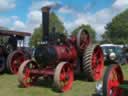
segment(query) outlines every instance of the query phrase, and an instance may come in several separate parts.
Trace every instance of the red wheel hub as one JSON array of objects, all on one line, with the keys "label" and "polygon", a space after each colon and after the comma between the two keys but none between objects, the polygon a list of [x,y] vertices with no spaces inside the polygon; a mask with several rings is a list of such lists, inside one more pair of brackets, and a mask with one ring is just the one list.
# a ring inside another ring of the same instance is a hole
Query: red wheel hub
[{"label": "red wheel hub", "polygon": [[104,63],[104,59],[102,49],[101,50],[100,46],[96,46],[96,48],[94,50],[92,58],[92,67],[93,75],[95,80],[99,80],[102,76],[103,75]]},{"label": "red wheel hub", "polygon": [[68,64],[67,64],[65,65],[64,65],[61,71],[60,75],[60,79],[61,87],[62,87],[61,91],[64,91],[62,92],[69,90],[72,86],[73,81],[74,77],[73,79],[73,73],[71,67],[70,68]]},{"label": "red wheel hub", "polygon": [[27,87],[31,86],[36,82],[37,78],[37,77],[30,74],[30,69],[27,68],[25,72],[24,80],[23,83],[24,81],[24,86]]},{"label": "red wheel hub", "polygon": [[122,90],[123,89],[119,88],[120,83],[124,82],[123,81],[123,77],[121,71],[119,67],[113,67],[113,71],[112,69],[111,71],[108,78],[109,78],[108,82],[106,83],[108,83],[107,87],[108,85],[108,90],[107,91],[109,95],[110,96],[122,96]]},{"label": "red wheel hub", "polygon": [[82,32],[80,36],[80,49],[83,50],[88,46],[90,42],[90,38],[89,33],[85,32],[87,33],[83,32]]},{"label": "red wheel hub", "polygon": [[70,63],[66,62],[60,62],[57,66],[55,70],[54,77],[54,82],[56,86],[59,90],[59,91],[63,92],[67,91],[72,88],[73,81],[74,79],[74,75],[73,70]]},{"label": "red wheel hub", "polygon": [[19,72],[19,76],[18,74],[19,78],[19,82],[25,87],[28,87],[34,85],[32,84],[36,84],[35,83],[38,78],[38,76],[32,75],[31,72],[32,69],[36,69],[37,67],[37,65],[34,61],[30,60],[31,61],[28,60],[24,62],[20,67]]}]

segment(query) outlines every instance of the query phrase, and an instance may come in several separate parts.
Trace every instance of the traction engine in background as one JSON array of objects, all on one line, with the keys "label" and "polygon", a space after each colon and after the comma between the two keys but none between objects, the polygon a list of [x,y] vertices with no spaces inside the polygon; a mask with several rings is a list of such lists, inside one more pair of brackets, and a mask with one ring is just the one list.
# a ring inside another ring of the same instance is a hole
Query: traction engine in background
[{"label": "traction engine in background", "polygon": [[4,38],[9,37],[7,41],[8,42],[6,42],[2,44],[0,44],[0,73],[6,70],[4,69],[7,69],[10,73],[15,74],[17,74],[20,64],[22,64],[23,61],[32,57],[31,56],[30,49],[29,51],[24,48],[24,46],[16,46],[18,45],[18,41],[23,41],[25,36],[29,36],[32,34],[25,32],[20,32],[8,30],[4,30],[0,29],[0,36]]}]

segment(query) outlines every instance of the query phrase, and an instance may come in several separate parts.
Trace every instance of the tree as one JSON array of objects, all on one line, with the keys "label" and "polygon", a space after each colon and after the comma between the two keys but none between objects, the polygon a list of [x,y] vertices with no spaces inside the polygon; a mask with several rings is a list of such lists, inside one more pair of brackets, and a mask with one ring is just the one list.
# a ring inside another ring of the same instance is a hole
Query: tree
[{"label": "tree", "polygon": [[[50,15],[50,24],[48,25],[50,25],[49,29],[51,33],[53,27],[57,28],[56,29],[56,32],[63,32],[63,34],[65,29],[63,24],[54,12],[53,11]],[[37,43],[40,42],[41,42],[42,38],[42,34],[43,36],[42,31],[42,25],[40,25],[40,27],[35,29],[33,34],[31,38],[30,39],[30,43],[29,41],[30,46],[37,46]]]},{"label": "tree", "polygon": [[128,9],[126,10],[113,18],[112,21],[113,22],[108,23],[105,28],[106,28],[106,32],[102,35],[104,43],[106,41],[107,42],[116,43],[117,44],[121,44],[128,43]]},{"label": "tree", "polygon": [[56,32],[64,32],[65,31],[65,27],[64,26],[62,21],[61,23],[61,21],[57,15],[53,12],[52,11],[50,18],[50,31],[51,29],[50,33],[51,32],[53,27],[56,27]]},{"label": "tree", "polygon": [[97,41],[96,40],[96,33],[94,29],[89,25],[86,25],[82,24],[82,25],[73,30],[72,35],[75,35],[75,37],[80,30],[81,29],[83,28],[87,30],[89,33],[93,42]]},{"label": "tree", "polygon": [[34,32],[31,37],[29,43],[29,45],[33,47],[33,46],[37,46],[38,42],[40,42],[42,39],[42,35],[41,31],[42,33],[42,28],[40,26],[38,29],[37,27],[34,31]]}]

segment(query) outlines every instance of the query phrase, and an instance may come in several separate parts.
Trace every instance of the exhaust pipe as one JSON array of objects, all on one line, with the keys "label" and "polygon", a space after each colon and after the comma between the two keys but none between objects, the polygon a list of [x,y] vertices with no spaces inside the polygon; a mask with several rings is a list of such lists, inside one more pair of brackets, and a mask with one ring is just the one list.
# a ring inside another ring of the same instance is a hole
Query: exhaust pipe
[{"label": "exhaust pipe", "polygon": [[42,34],[42,41],[47,42],[48,42],[49,38],[49,17],[50,9],[52,9],[48,6],[44,7],[41,8],[42,14],[42,29],[43,27]]}]

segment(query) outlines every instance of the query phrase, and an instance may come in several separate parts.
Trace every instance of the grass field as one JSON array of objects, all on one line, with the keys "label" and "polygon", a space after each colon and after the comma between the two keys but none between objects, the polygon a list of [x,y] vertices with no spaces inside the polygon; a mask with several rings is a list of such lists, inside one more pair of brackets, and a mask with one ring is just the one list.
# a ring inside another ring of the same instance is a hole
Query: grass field
[{"label": "grass field", "polygon": [[[53,90],[51,82],[45,81],[41,81],[40,85],[39,86],[35,86],[28,88],[21,88],[17,85],[19,85],[17,80],[17,76],[13,75],[6,74],[2,74],[1,76],[0,74],[0,96],[93,96],[93,95],[95,92],[95,86],[96,82],[89,82],[82,80],[76,80],[74,81],[72,89],[70,91],[63,93],[59,93]],[[127,79],[128,81],[128,65],[123,65],[122,69],[123,69],[125,75],[125,79]]]}]

